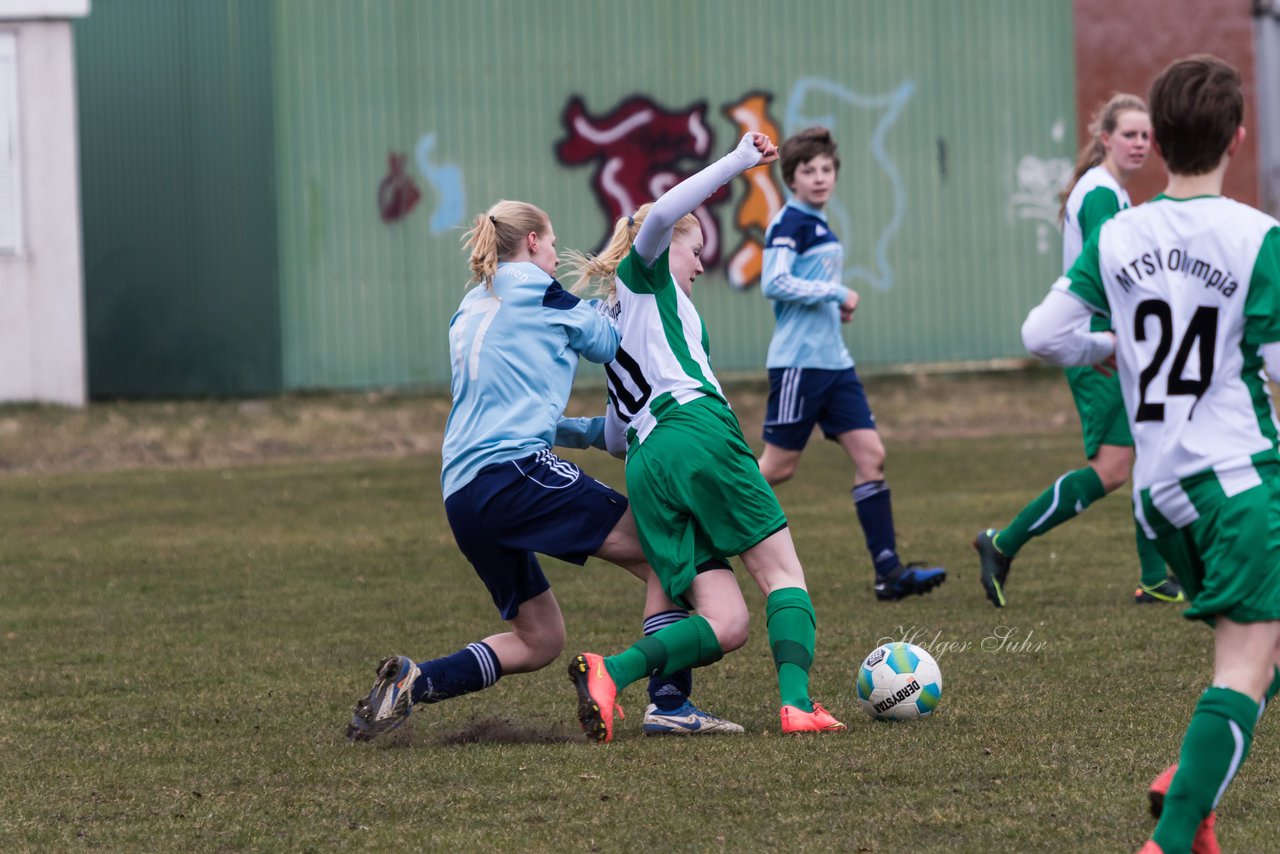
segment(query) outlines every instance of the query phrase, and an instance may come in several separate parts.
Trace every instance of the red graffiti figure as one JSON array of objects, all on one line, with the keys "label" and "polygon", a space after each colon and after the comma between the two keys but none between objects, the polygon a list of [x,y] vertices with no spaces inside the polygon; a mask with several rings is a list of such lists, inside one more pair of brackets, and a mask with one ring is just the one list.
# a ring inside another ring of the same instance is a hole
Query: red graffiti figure
[{"label": "red graffiti figure", "polygon": [[389,224],[400,220],[412,210],[420,198],[420,192],[412,178],[404,169],[406,158],[404,154],[388,152],[388,173],[382,180],[378,188],[377,200],[382,221]]},{"label": "red graffiti figure", "polygon": [[[607,221],[601,246],[606,242],[616,220],[655,198],[705,164],[715,139],[705,120],[707,104],[700,101],[682,110],[667,111],[644,96],[632,96],[603,116],[588,115],[582,99],[576,96],[568,100],[561,119],[568,136],[557,143],[556,153],[561,163],[572,166],[593,162],[597,164],[591,183]],[[720,228],[710,208],[729,199],[728,186],[722,187],[694,212],[701,224],[704,236],[703,263],[708,268],[718,263],[721,251]],[[687,172],[678,168],[684,161],[695,161]]]}]

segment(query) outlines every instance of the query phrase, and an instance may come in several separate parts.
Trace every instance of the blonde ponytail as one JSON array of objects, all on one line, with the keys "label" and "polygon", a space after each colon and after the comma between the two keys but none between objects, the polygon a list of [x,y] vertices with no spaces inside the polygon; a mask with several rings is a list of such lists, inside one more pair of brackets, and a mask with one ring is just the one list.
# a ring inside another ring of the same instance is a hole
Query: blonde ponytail
[{"label": "blonde ponytail", "polygon": [[471,228],[463,235],[463,245],[470,250],[469,267],[472,273],[469,282],[477,282],[490,289],[499,262],[508,260],[518,251],[526,235],[533,233],[541,236],[546,234],[550,226],[549,216],[535,205],[519,201],[501,200],[473,219]]},{"label": "blonde ponytail", "polygon": [[[589,256],[577,251],[571,251],[566,255],[571,277],[576,277],[571,289],[579,296],[608,298],[613,296],[616,290],[616,270],[629,253],[642,224],[653,205],[649,202],[639,208],[633,216],[618,218],[607,244],[599,253]],[[684,234],[701,227],[694,214],[687,214],[674,225],[674,232]]]}]

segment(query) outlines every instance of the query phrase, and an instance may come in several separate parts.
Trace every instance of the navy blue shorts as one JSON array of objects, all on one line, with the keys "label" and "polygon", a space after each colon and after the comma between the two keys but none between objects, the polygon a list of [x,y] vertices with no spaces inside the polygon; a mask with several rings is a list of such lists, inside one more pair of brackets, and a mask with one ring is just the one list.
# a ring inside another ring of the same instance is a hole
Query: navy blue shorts
[{"label": "navy blue shorts", "polygon": [[581,565],[597,551],[627,509],[627,498],[581,471],[579,467],[545,450],[525,458],[486,466],[472,481],[445,499],[445,510],[456,542],[490,592],[492,599],[505,621],[516,618],[520,605],[551,588],[533,552]]},{"label": "navy blue shorts", "polygon": [[846,432],[858,429],[875,429],[875,420],[855,369],[851,368],[836,370],[806,368],[769,368],[770,391],[763,429],[763,439],[766,443],[788,450],[801,451],[806,445],[815,425],[820,426],[826,438],[833,439]]}]

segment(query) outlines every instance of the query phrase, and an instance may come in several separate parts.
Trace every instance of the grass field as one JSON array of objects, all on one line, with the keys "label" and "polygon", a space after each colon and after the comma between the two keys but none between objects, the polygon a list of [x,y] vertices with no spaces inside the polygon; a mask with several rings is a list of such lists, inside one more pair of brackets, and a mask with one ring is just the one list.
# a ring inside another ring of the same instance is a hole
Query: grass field
[{"label": "grass field", "polygon": [[[211,449],[253,415],[228,404],[97,406],[87,414],[38,409],[0,409],[0,454],[12,472],[0,477],[0,850],[237,851],[419,850],[642,851],[1133,851],[1148,836],[1144,784],[1171,760],[1209,667],[1209,634],[1166,607],[1132,605],[1136,571],[1127,501],[1116,495],[1022,552],[1009,579],[1009,608],[997,612],[983,598],[969,541],[978,529],[1004,520],[1080,457],[1078,436],[1062,418],[1059,382],[1010,380],[1009,409],[912,432],[913,412],[927,421],[938,399],[972,399],[961,385],[870,384],[886,434],[901,549],[950,567],[948,584],[930,596],[890,605],[873,601],[870,567],[849,502],[850,471],[830,443],[814,443],[796,480],[781,489],[820,620],[813,694],[851,726],[847,735],[782,738],[760,595],[745,587],[754,622],[749,645],[696,676],[695,700],[747,727],[746,736],[663,740],[640,736],[644,688],[636,684],[620,698],[630,714],[610,746],[583,742],[563,662],[468,697],[420,708],[389,744],[351,746],[341,737],[354,699],[368,689],[378,657],[395,651],[424,658],[456,649],[499,626],[482,588],[454,547],[440,503],[438,455],[394,443],[308,457],[306,440],[251,464],[225,465]],[[871,722],[855,706],[852,669],[880,640],[911,634],[936,652],[946,682],[941,706],[931,720],[894,725]],[[545,564],[567,617],[569,650],[616,651],[639,635],[641,586],[619,569],[593,561],[583,569],[548,560]],[[1226,851],[1276,851],[1277,749],[1264,720],[1253,753],[1220,807],[1219,835]],[[193,459],[98,459],[121,421],[164,444],[176,419],[203,418]],[[604,481],[622,487],[621,465],[601,454],[569,454]],[[757,436],[758,408],[742,410],[748,438]],[[82,449],[53,449],[60,429]]]}]

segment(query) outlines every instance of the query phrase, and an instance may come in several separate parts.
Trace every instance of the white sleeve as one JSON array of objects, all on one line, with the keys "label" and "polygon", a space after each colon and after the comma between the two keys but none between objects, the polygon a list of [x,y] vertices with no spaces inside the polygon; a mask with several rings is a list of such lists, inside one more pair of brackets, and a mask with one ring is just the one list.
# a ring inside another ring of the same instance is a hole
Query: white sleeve
[{"label": "white sleeve", "polygon": [[1024,345],[1029,352],[1048,363],[1064,367],[1093,365],[1102,362],[1114,353],[1114,337],[1109,333],[1088,331],[1088,322],[1094,313],[1092,309],[1059,286],[1067,279],[1058,280],[1040,305],[1031,310],[1023,324],[1021,332]]},{"label": "white sleeve", "polygon": [[1268,375],[1272,381],[1280,382],[1280,342],[1273,342],[1262,345],[1260,348],[1264,359],[1265,367]]},{"label": "white sleeve", "polygon": [[755,147],[752,137],[748,132],[733,151],[671,188],[656,201],[645,218],[634,242],[634,248],[650,266],[670,244],[672,229],[679,219],[692,212],[723,184],[760,162],[761,154]]}]

